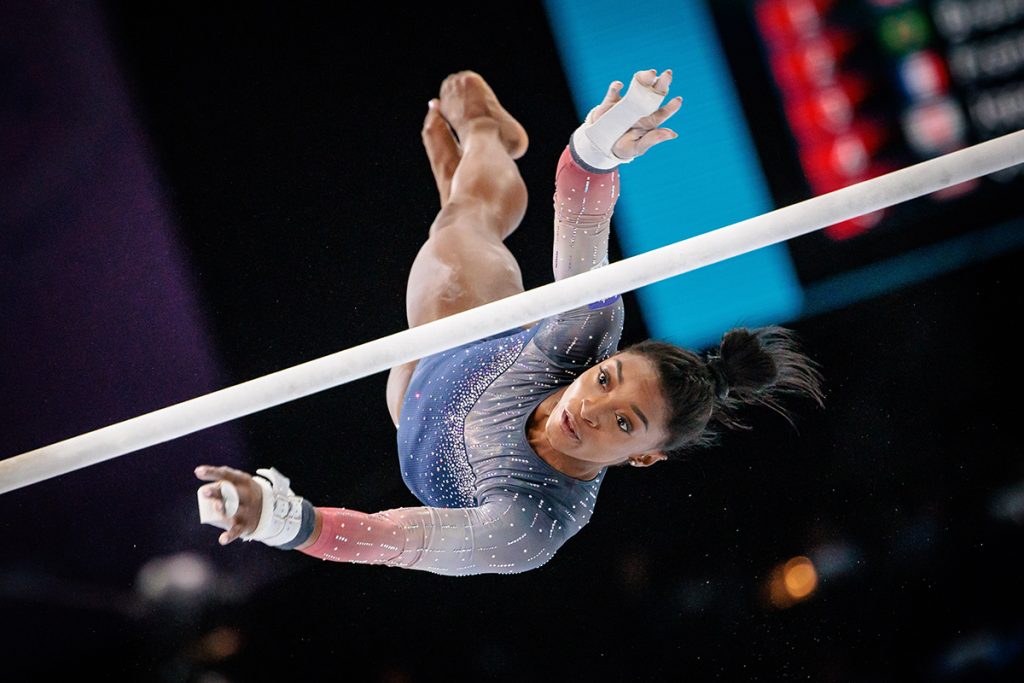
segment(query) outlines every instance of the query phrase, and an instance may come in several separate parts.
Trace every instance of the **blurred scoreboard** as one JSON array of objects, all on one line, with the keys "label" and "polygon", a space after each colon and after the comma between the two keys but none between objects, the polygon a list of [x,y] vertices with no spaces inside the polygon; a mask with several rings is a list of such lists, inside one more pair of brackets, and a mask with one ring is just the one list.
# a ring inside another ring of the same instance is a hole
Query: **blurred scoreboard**
[{"label": "blurred scoreboard", "polygon": [[[601,100],[610,80],[627,80],[641,68],[674,69],[671,94],[684,96],[682,108],[668,123],[681,137],[652,150],[641,162],[622,167],[622,193],[615,219],[616,235],[627,257],[1024,128],[1024,0],[769,0],[633,2],[625,12],[621,3],[550,1],[546,5],[580,117]],[[828,310],[1024,246],[1024,169],[1018,166],[719,264],[638,290],[642,313],[652,335],[688,345],[711,344],[728,327],[790,321]]]}]

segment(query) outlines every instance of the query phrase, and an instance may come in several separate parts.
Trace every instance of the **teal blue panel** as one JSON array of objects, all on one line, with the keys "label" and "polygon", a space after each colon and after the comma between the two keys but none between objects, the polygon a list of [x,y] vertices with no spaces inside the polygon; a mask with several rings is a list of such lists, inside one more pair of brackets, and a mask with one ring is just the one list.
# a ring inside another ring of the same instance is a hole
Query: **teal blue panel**
[{"label": "teal blue panel", "polygon": [[[628,84],[635,70],[672,68],[674,79],[669,94],[684,97],[681,109],[665,125],[679,133],[679,138],[659,145],[644,156],[620,167],[621,193],[613,223],[624,255],[631,256],[775,209],[709,13],[702,2],[632,2],[547,0],[546,8],[580,120],[601,101],[611,81],[620,80]],[[738,325],[752,326],[796,320],[801,311],[803,295],[786,245],[776,245],[637,290],[642,316],[652,336],[686,346],[701,347],[717,341],[725,330]]]}]

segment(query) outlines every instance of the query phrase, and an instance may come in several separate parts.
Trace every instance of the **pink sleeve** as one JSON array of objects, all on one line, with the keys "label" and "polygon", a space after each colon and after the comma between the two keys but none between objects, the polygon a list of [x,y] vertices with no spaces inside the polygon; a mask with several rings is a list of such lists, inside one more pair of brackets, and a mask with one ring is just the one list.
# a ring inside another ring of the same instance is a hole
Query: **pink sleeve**
[{"label": "pink sleeve", "polygon": [[314,544],[298,551],[325,560],[377,564],[392,564],[402,553],[405,539],[402,527],[382,512],[370,514],[344,508],[317,507],[322,519],[321,532]]},{"label": "pink sleeve", "polygon": [[456,576],[490,573],[512,574],[536,568],[547,562],[564,542],[566,530],[531,499],[515,492],[502,496],[492,496],[481,506],[461,508],[405,507],[370,514],[344,508],[319,507],[323,522],[320,534],[314,544],[298,551],[310,556],[331,561],[394,566]]},{"label": "pink sleeve", "polygon": [[553,269],[556,280],[608,264],[608,243],[611,217],[619,194],[619,167],[603,172],[583,168],[577,161],[568,144],[558,162],[555,175]]},{"label": "pink sleeve", "polygon": [[[603,171],[583,167],[575,157],[570,146],[565,148],[557,164],[554,203],[553,272],[558,280],[607,265],[611,217],[619,194],[619,168]],[[620,341],[625,308],[619,294],[605,300],[589,303],[547,318],[541,322],[532,341],[545,356],[562,367],[586,366],[614,352]]]}]

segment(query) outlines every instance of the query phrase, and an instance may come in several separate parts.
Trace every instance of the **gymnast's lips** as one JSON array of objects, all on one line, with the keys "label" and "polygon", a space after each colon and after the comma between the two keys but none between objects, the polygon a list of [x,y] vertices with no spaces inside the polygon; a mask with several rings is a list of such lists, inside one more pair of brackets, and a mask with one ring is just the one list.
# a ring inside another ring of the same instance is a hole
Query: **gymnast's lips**
[{"label": "gymnast's lips", "polygon": [[563,409],[563,412],[560,424],[563,431],[573,437],[577,442],[581,442],[581,439],[578,433],[575,429],[573,421],[570,414],[567,409]]}]

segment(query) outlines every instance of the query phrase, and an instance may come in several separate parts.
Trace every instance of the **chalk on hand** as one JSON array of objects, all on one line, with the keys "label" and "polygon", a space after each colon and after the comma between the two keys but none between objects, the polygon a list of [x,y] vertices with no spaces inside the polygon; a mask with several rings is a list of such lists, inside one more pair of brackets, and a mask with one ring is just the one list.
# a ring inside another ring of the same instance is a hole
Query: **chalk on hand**
[{"label": "chalk on hand", "polygon": [[[234,485],[225,480],[201,486],[197,493],[201,523],[208,524],[224,529],[230,529],[233,524],[232,517],[237,513],[239,502],[237,490]],[[217,511],[216,507],[217,499],[204,495],[205,490],[218,487],[224,504],[224,512]]]}]

